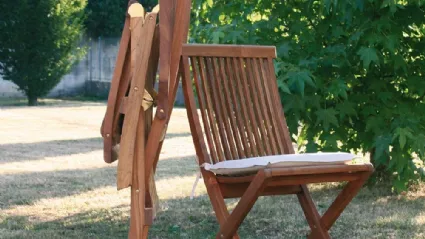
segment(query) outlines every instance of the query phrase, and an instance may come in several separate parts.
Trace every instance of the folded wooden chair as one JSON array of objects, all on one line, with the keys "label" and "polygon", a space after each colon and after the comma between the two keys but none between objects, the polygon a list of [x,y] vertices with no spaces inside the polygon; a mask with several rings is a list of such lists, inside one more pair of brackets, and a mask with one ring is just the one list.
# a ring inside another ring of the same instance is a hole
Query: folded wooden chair
[{"label": "folded wooden chair", "polygon": [[[129,238],[147,238],[149,226],[153,223],[158,203],[154,179],[154,174],[174,102],[177,89],[177,76],[181,54],[182,43],[186,42],[189,24],[191,0],[161,0],[161,11],[159,11],[159,5],[147,14],[142,5],[135,0],[130,0],[127,17],[125,22],[108,99],[107,109],[101,129],[101,133],[104,140],[104,159],[108,164],[118,160],[117,181],[117,189],[123,189],[131,186],[131,214]],[[158,94],[154,89],[158,68],[159,64]],[[155,103],[157,106],[155,116],[153,107]],[[158,14],[160,19],[157,25]]]},{"label": "folded wooden chair", "polygon": [[[348,153],[295,155],[280,101],[274,69],[273,60],[276,56],[274,47],[258,46],[213,45],[184,45],[182,55],[182,67],[184,96],[192,135],[200,167],[210,200],[221,228],[215,238],[239,238],[237,230],[259,196],[296,194],[311,230],[309,238],[330,238],[328,231],[371,174],[374,168],[369,164],[346,164],[352,158]],[[342,181],[348,182],[324,215],[320,216],[305,184]],[[224,198],[241,198],[236,207],[230,214],[225,205]],[[200,116],[198,115],[197,104],[199,105]]]}]

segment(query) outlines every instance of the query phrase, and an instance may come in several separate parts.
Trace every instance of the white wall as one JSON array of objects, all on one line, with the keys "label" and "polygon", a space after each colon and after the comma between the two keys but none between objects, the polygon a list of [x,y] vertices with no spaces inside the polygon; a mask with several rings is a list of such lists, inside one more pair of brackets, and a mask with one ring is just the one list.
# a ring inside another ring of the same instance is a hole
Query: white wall
[{"label": "white wall", "polygon": [[[107,96],[114,69],[117,54],[119,46],[119,38],[105,38],[107,39],[86,40],[87,52],[86,56],[75,66],[69,74],[65,75],[58,85],[48,94],[48,97],[56,97],[85,95],[98,96],[106,98]],[[24,95],[18,90],[16,85],[9,81],[2,80],[0,75],[0,97],[24,97]],[[179,105],[184,105],[184,100],[182,90],[180,85],[177,95],[176,103]]]}]

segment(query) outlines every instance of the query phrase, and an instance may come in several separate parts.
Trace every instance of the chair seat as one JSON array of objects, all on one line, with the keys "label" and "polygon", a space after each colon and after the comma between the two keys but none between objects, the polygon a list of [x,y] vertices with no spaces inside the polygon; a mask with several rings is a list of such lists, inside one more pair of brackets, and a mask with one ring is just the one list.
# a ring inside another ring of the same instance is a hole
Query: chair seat
[{"label": "chair seat", "polygon": [[308,166],[344,164],[353,164],[353,159],[358,156],[348,153],[339,152],[335,153],[313,153],[297,154],[275,155],[271,156],[255,157],[237,160],[230,160],[212,164],[205,163],[203,166],[206,170],[210,171],[218,175],[241,175],[254,173],[261,169],[268,168],[297,167],[295,166]]}]

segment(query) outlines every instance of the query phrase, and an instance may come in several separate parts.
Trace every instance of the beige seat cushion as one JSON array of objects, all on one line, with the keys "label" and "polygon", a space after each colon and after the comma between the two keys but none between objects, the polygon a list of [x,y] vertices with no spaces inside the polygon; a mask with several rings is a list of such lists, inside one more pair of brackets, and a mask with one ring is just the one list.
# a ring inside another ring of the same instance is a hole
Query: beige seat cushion
[{"label": "beige seat cushion", "polygon": [[338,153],[314,153],[296,154],[278,155],[259,157],[248,158],[239,160],[231,160],[220,162],[216,164],[210,164],[206,163],[203,165],[205,169],[216,174],[225,175],[236,175],[253,173],[259,170],[267,167],[271,168],[286,167],[318,165],[339,164],[349,164],[358,156],[348,153],[336,152]]}]

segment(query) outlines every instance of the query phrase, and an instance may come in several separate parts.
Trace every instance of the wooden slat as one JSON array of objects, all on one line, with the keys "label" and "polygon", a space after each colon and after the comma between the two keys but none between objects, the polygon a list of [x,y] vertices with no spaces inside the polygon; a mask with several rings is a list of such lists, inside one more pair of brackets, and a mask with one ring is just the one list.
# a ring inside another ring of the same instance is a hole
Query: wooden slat
[{"label": "wooden slat", "polygon": [[183,71],[182,83],[184,91],[185,96],[184,98],[187,109],[187,114],[189,122],[191,129],[197,129],[194,131],[192,131],[192,137],[200,165],[207,162],[209,163],[207,152],[205,145],[204,138],[202,132],[201,126],[198,115],[194,96],[190,76],[190,72],[189,59],[186,57],[182,57]]},{"label": "wooden slat", "polygon": [[281,119],[278,118],[276,110],[274,110],[274,104],[273,99],[274,99],[269,86],[270,84],[271,78],[267,69],[266,70],[267,65],[265,64],[264,59],[259,59],[261,71],[262,78],[263,78],[261,86],[262,85],[261,89],[264,90],[265,98],[266,98],[265,103],[265,108],[267,109],[267,113],[270,117],[271,124],[269,125],[270,129],[269,131],[272,143],[273,153],[276,154],[285,154],[283,142],[282,138],[282,134],[279,130],[278,124],[280,124]]},{"label": "wooden slat", "polygon": [[113,157],[112,149],[114,145],[119,139],[120,135],[116,136],[116,124],[115,117],[119,116],[117,107],[119,107],[120,103],[116,102],[120,99],[118,94],[122,79],[128,79],[123,75],[130,71],[130,43],[130,31],[129,27],[130,23],[129,17],[127,17],[125,21],[116,62],[110,89],[108,99],[107,107],[104,119],[102,123],[101,130],[102,137],[104,138],[104,161],[107,163],[111,163],[117,159]]},{"label": "wooden slat", "polygon": [[216,122],[215,116],[213,114],[213,104],[211,98],[209,94],[210,90],[209,91],[210,86],[207,82],[208,78],[207,77],[208,72],[206,72],[206,67],[205,60],[203,57],[199,57],[201,58],[198,58],[200,74],[202,81],[203,91],[202,89],[203,96],[206,100],[206,108],[208,119],[208,121],[212,130],[212,134],[214,141],[215,147],[217,154],[217,158],[212,159],[216,162],[219,162],[224,160],[225,158],[223,152],[222,146],[220,142],[220,139],[218,131],[218,126]]},{"label": "wooden slat", "polygon": [[252,66],[254,70],[255,75],[254,80],[260,101],[262,118],[264,123],[260,126],[264,127],[265,135],[262,137],[265,138],[264,144],[266,145],[267,155],[278,154],[276,145],[276,141],[272,131],[272,120],[268,113],[268,105],[272,102],[269,102],[265,94],[262,84],[265,80],[260,73],[262,67],[260,63],[261,59],[252,58],[251,60]]},{"label": "wooden slat", "polygon": [[247,102],[250,100],[246,98],[244,93],[243,92],[243,84],[241,79],[242,77],[240,65],[238,63],[238,59],[236,58],[232,58],[233,68],[235,73],[236,79],[235,77],[237,92],[241,107],[243,113],[239,116],[244,118],[243,119],[243,123],[244,131],[246,132],[246,136],[245,138],[249,145],[248,146],[246,151],[247,157],[254,157],[258,154],[257,150],[255,146],[255,141],[253,135],[251,124],[249,120],[247,105]]},{"label": "wooden slat", "polygon": [[[190,61],[192,64],[193,76],[194,80],[198,98],[198,101],[202,118],[203,120],[204,131],[209,147],[209,151],[213,159],[217,159],[218,158],[217,153],[211,133],[212,132],[206,111],[207,99],[204,97],[205,95],[201,93],[203,90],[201,86],[201,84],[205,84],[204,82],[200,82],[199,75],[198,76],[199,70],[198,71],[199,65],[199,63],[195,57],[190,57]],[[185,73],[185,74],[189,74],[190,72],[189,73]]]},{"label": "wooden slat", "polygon": [[253,107],[254,115],[256,118],[256,125],[261,138],[258,142],[259,149],[261,149],[261,156],[270,155],[272,154],[269,141],[267,137],[266,129],[265,128],[267,123],[265,117],[264,110],[263,93],[259,85],[259,80],[258,68],[255,75],[255,70],[256,66],[253,63],[253,58],[247,58],[245,62],[246,62],[246,68],[249,75],[250,84],[249,87],[250,92],[253,103]]},{"label": "wooden slat", "polygon": [[241,140],[239,133],[238,126],[235,119],[239,116],[236,114],[237,110],[237,102],[233,101],[230,95],[229,89],[230,89],[229,85],[232,85],[232,81],[233,79],[231,74],[226,73],[225,68],[226,63],[224,58],[218,58],[218,64],[220,69],[220,73],[222,81],[222,91],[224,95],[225,100],[224,104],[227,111],[227,115],[229,123],[231,128],[232,134],[236,148],[233,148],[235,157],[233,159],[245,158],[245,156]]},{"label": "wooden slat", "polygon": [[267,63],[270,79],[269,87],[273,97],[274,106],[274,110],[278,113],[278,117],[282,123],[278,124],[279,130],[283,136],[284,141],[283,144],[285,148],[285,153],[288,154],[293,154],[294,152],[294,147],[293,149],[291,138],[289,134],[289,130],[287,125],[285,116],[283,110],[282,104],[281,103],[279,94],[278,89],[276,76],[274,70],[273,59],[268,57],[267,62]]},{"label": "wooden slat", "polygon": [[119,108],[118,109],[118,112],[114,112],[113,127],[113,131],[112,129],[113,135],[114,143],[119,143],[121,139],[121,130],[120,130],[122,125],[120,123],[122,116],[119,112],[121,112],[121,108],[120,107],[125,104],[124,102],[126,97],[125,96],[128,92],[132,76],[131,67],[131,53],[129,50],[126,57],[126,63],[124,66],[124,70],[123,70],[117,95],[116,103],[117,105],[115,109]]},{"label": "wooden slat", "polygon": [[237,81],[235,73],[232,66],[232,58],[225,58],[224,60],[226,63],[225,70],[225,74],[227,74],[229,78],[228,84],[230,92],[227,93],[231,95],[231,100],[233,104],[234,113],[237,123],[232,122],[237,129],[239,133],[239,135],[242,145],[239,153],[241,158],[245,158],[251,156],[251,152],[249,144],[249,139],[247,136],[244,117],[244,111],[241,109],[246,105],[241,100],[235,89],[237,83],[235,82]]},{"label": "wooden slat", "polygon": [[[156,94],[155,93],[154,87],[158,69],[159,57],[159,47],[160,43],[159,34],[159,25],[156,25],[153,40],[151,54],[148,65],[147,77],[145,87],[145,89],[152,95]],[[146,185],[146,197],[145,204],[147,208],[151,208],[148,211],[149,215],[145,209],[145,223],[150,222],[156,217],[156,213],[159,209],[159,200],[154,179],[153,173],[150,173],[150,175],[145,175]],[[145,111],[145,139],[144,143],[146,144],[150,134],[152,127],[153,119],[154,107],[151,107]],[[145,162],[144,168],[148,167]],[[150,149],[145,148],[145,152]],[[149,171],[153,172],[154,168]],[[145,174],[147,174],[147,170],[145,170]],[[147,220],[150,218],[149,222]]]},{"label": "wooden slat", "polygon": [[131,90],[129,95],[128,104],[132,110],[128,112],[124,120],[124,123],[122,137],[122,143],[120,148],[117,175],[117,185],[118,189],[122,189],[131,185],[133,169],[133,162],[135,145],[136,131],[139,120],[139,113],[141,109],[145,84],[148,65],[151,49],[155,28],[157,14],[153,13],[149,13],[146,17],[146,21],[140,17],[131,18],[130,25],[132,30],[131,41],[134,42],[141,42],[141,45],[132,44],[132,51],[131,58],[133,77],[131,84]]},{"label": "wooden slat", "polygon": [[224,81],[226,76],[221,72],[219,62],[220,58],[211,58],[213,68],[214,78],[214,84],[216,87],[216,95],[218,98],[219,118],[221,118],[221,124],[224,125],[224,135],[222,136],[227,142],[228,147],[228,151],[230,151],[230,155],[225,160],[238,159],[238,156],[236,150],[235,140],[232,136],[233,133],[229,122],[229,118],[231,118],[231,113],[227,110],[229,103],[225,99],[223,92],[227,91],[227,89],[223,88]]},{"label": "wooden slat", "polygon": [[227,138],[224,119],[222,103],[223,101],[221,95],[221,93],[218,88],[219,82],[217,71],[215,65],[215,59],[208,57],[204,58],[206,62],[207,82],[209,85],[211,92],[211,97],[214,113],[218,127],[221,142],[225,157],[224,160],[233,158],[232,157],[229,147],[230,142]]},{"label": "wooden slat", "polygon": [[248,106],[250,107],[247,107],[249,119],[250,124],[252,128],[251,129],[255,139],[255,145],[250,146],[254,149],[255,156],[265,156],[264,151],[262,146],[261,145],[261,139],[258,130],[258,123],[256,119],[254,108],[256,106],[252,104],[253,98],[251,97],[255,97],[250,94],[250,88],[253,87],[249,84],[249,80],[247,74],[247,70],[245,64],[246,64],[243,58],[238,58],[239,69],[241,78],[241,84],[243,89],[243,93],[247,101],[245,101]]},{"label": "wooden slat", "polygon": [[215,57],[247,57],[272,58],[276,58],[276,50],[274,46],[264,46],[242,45],[226,45],[222,44],[218,45],[212,44],[189,44],[191,45],[185,44],[187,45],[183,45],[183,50],[182,54],[186,56],[192,56]]}]

